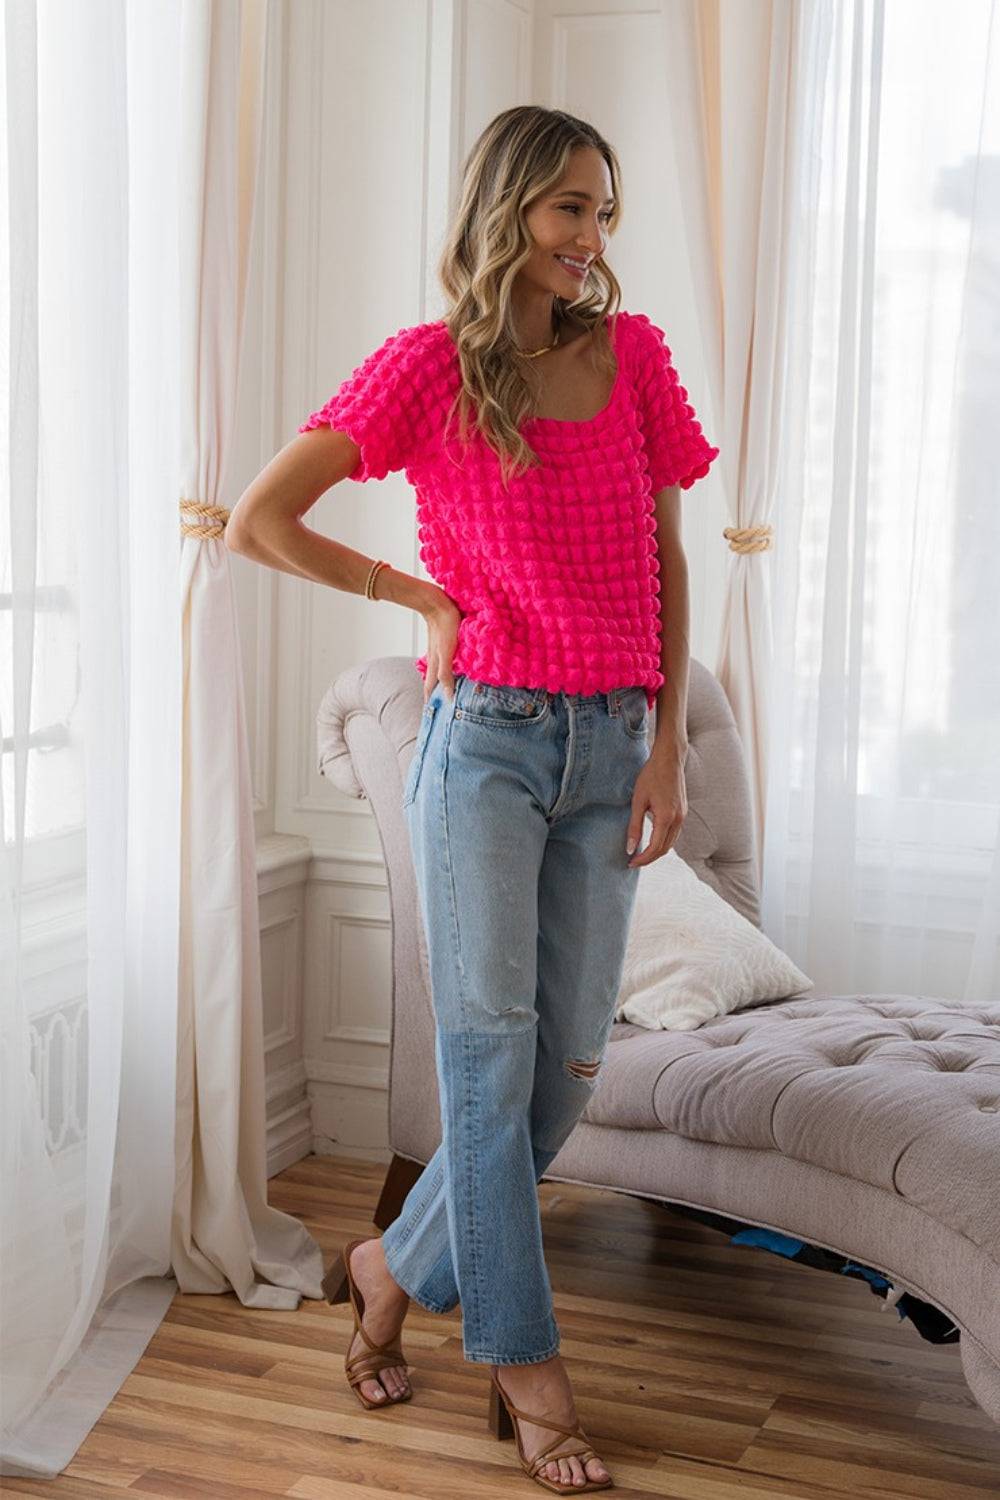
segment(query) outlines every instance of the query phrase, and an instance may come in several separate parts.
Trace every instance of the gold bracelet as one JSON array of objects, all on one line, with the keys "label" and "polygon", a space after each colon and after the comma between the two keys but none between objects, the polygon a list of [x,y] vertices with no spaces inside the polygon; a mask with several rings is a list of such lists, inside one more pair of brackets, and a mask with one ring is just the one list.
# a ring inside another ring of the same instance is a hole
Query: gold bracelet
[{"label": "gold bracelet", "polygon": [[365,597],[371,599],[376,598],[373,591],[374,583],[376,576],[381,569],[390,565],[385,560],[375,560],[370,568],[365,587]]}]

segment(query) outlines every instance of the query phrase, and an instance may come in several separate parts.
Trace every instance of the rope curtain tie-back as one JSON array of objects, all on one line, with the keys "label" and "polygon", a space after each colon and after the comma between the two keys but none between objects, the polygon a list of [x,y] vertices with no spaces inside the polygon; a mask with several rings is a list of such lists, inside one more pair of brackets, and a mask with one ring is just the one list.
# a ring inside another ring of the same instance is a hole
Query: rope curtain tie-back
[{"label": "rope curtain tie-back", "polygon": [[[219,537],[223,535],[231,511],[224,507],[212,505],[192,499],[182,499],[179,507],[182,515],[181,528],[181,535],[203,538]],[[202,522],[196,525],[184,519],[185,513],[190,516],[199,516],[206,519]]]},{"label": "rope curtain tie-back", "polygon": [[[195,525],[182,518],[181,535],[203,538],[223,536],[230,512],[227,508],[190,499],[179,502],[182,515],[195,516],[205,518]],[[740,553],[760,552],[772,548],[773,528],[770,524],[751,527],[725,527],[722,534],[729,542],[730,550]],[[386,565],[380,561],[373,566],[368,578],[365,591],[367,597],[374,597],[370,591],[380,567]]]},{"label": "rope curtain tie-back", "polygon": [[750,527],[728,527],[723,529],[723,536],[728,539],[730,550],[740,553],[750,553],[768,550],[772,547],[773,528],[770,524]]}]

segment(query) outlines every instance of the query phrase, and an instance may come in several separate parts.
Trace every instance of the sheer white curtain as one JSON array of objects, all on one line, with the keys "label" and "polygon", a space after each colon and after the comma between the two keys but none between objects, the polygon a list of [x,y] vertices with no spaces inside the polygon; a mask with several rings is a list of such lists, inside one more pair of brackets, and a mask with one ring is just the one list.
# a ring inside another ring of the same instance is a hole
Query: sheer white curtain
[{"label": "sheer white curtain", "polygon": [[0,1204],[3,1473],[52,1474],[65,1465],[144,1348],[177,1288],[168,1270],[174,1143],[179,878],[181,662],[177,599],[177,515],[176,241],[163,231],[177,215],[178,48],[167,8],[152,6],[126,18],[125,7],[37,4],[15,0],[2,13],[3,72],[0,309],[0,442],[6,491],[0,561],[2,873],[2,1126]]},{"label": "sheer white curtain", "polygon": [[818,76],[791,321],[793,332],[774,571],[775,662],[764,867],[764,923],[824,990],[922,993],[969,1002],[1000,1002],[1000,655],[997,619],[1000,578],[1000,365],[997,354],[1000,271],[1000,14],[995,0],[964,0],[957,13],[930,0],[839,0],[832,8],[828,62]]},{"label": "sheer white curtain", "polygon": [[740,546],[748,528],[774,523],[771,549],[733,558],[717,673],[728,691],[746,749],[756,805],[764,926],[824,991],[925,993],[974,1003],[1000,1000],[1000,657],[995,603],[1000,594],[1000,365],[996,357],[1000,235],[1000,19],[996,0],[965,0],[957,12],[928,0],[793,0],[748,7],[739,0],[664,0],[671,124],[725,484]]},{"label": "sheer white curtain", "polygon": [[138,1359],[176,1291],[230,1291],[254,1306],[295,1307],[302,1295],[320,1297],[321,1252],[300,1223],[266,1206],[260,981],[253,830],[241,671],[227,553],[217,536],[178,535],[178,500],[218,504],[233,421],[262,101],[266,0],[170,0],[138,6],[115,0],[89,6],[9,0],[0,20],[0,171],[0,442],[9,522],[0,559],[0,829],[0,1125],[0,1308],[2,1472],[49,1476],[64,1467]]}]

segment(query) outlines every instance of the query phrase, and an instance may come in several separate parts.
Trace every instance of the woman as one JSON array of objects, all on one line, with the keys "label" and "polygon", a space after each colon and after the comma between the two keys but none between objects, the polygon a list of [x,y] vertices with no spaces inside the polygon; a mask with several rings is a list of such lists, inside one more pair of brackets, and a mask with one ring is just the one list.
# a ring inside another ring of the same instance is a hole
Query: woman
[{"label": "woman", "polygon": [[[592,126],[563,112],[525,105],[502,112],[485,130],[465,165],[463,194],[439,269],[451,310],[445,319],[399,330],[362,363],[243,495],[226,529],[230,544],[276,567],[420,611],[427,624],[423,714],[403,794],[428,944],[443,1141],[384,1235],[347,1245],[343,1257],[357,1325],[346,1359],[349,1379],[366,1407],[411,1396],[399,1339],[410,1297],[434,1312],[462,1305],[464,1357],[491,1365],[491,1378],[516,1425],[519,1454],[529,1475],[557,1492],[607,1487],[613,1481],[580,1429],[559,1347],[538,1211],[537,1183],[574,1127],[592,1092],[611,1028],[639,869],[671,848],[685,815],[687,579],[679,535],[679,492],[705,474],[719,450],[707,442],[675,372],[663,333],[642,314],[616,313],[620,288],[603,255],[622,212],[616,154]],[[421,554],[434,584],[403,574],[303,528],[298,520],[326,488],[345,476],[361,482],[402,468],[417,491]],[[636,853],[647,811],[654,824],[646,849]]]}]

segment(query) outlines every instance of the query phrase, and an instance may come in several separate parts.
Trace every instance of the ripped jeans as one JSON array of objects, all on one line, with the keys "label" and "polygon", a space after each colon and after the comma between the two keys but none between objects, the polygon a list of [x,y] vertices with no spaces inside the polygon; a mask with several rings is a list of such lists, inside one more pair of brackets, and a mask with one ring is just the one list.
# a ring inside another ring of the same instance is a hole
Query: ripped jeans
[{"label": "ripped jeans", "polygon": [[438,682],[425,704],[403,795],[425,931],[434,1011],[442,1141],[381,1238],[387,1265],[396,1282],[423,1307],[442,1313],[461,1303],[465,1359],[507,1364],[541,1362],[558,1353],[559,1337],[543,1246],[536,1186],[588,1103],[610,1033],[640,871],[627,865],[626,840],[635,778],[649,756],[649,710],[643,686],[587,695],[488,685],[458,673],[451,703]]}]

